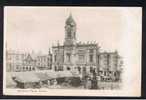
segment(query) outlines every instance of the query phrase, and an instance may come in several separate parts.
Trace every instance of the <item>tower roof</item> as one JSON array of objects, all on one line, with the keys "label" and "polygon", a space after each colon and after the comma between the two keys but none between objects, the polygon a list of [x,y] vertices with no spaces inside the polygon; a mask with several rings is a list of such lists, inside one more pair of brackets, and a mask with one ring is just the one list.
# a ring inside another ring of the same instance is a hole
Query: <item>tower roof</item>
[{"label": "tower roof", "polygon": [[66,24],[71,24],[76,25],[76,24],[73,18],[71,12],[70,14],[66,21]]}]

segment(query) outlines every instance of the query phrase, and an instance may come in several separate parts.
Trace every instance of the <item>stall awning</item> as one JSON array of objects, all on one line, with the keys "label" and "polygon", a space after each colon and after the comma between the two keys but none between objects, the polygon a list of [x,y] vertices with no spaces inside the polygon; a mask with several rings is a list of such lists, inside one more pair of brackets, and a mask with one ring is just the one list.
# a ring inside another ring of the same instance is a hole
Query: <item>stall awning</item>
[{"label": "stall awning", "polygon": [[26,72],[20,72],[22,73],[18,73],[14,76],[12,77],[15,77],[15,80],[22,83],[26,83],[39,82],[40,80],[34,73]]}]

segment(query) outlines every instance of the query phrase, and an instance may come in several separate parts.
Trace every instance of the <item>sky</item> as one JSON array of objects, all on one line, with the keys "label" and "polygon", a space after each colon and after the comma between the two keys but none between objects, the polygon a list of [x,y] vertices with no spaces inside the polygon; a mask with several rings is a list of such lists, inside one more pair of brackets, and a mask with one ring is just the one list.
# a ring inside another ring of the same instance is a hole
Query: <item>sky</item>
[{"label": "sky", "polygon": [[139,13],[138,10],[135,10],[131,8],[122,8],[118,7],[116,8],[112,7],[108,8],[102,7],[52,7],[13,7],[9,6],[11,7],[5,7],[4,12],[5,20],[4,24],[5,24],[5,34],[7,44],[7,48],[10,49],[18,51],[22,51],[31,52],[32,50],[35,52],[40,52],[47,53],[48,49],[52,47],[52,45],[56,45],[58,40],[62,45],[64,41],[65,32],[64,25],[65,27],[65,22],[69,15],[71,13],[77,25],[77,31],[76,35],[78,41],[86,42],[89,41],[96,41],[99,45],[103,51],[113,51],[118,50],[121,46],[121,44],[131,28],[135,32],[141,32],[133,27],[137,27],[133,25],[129,27],[128,24],[134,21],[139,23],[140,19],[139,16],[134,16]]}]

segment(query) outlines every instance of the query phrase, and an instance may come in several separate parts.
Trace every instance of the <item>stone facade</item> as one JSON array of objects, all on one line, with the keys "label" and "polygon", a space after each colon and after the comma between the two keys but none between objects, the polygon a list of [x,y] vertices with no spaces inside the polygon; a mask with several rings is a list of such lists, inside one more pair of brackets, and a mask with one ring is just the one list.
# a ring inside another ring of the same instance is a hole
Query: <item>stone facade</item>
[{"label": "stone facade", "polygon": [[87,72],[92,72],[90,71],[95,70],[98,72],[104,73],[106,70],[106,72],[108,71],[117,72],[119,68],[118,69],[119,65],[118,63],[120,59],[120,57],[116,51],[114,52],[100,52],[100,48],[96,42],[88,42],[86,43],[78,42],[76,36],[76,24],[72,16],[71,14],[67,19],[65,23],[65,37],[64,44],[60,44],[59,41],[57,45],[52,47],[52,69],[56,71],[60,71],[69,70],[73,71],[76,70],[82,73],[84,69]]},{"label": "stone facade", "polygon": [[84,72],[89,74],[93,72],[93,70],[99,74],[97,75],[103,76],[103,80],[104,78],[104,76],[109,76],[109,75],[118,77],[118,76],[121,72],[122,61],[117,51],[111,52],[101,52],[98,43],[94,42],[79,42],[77,41],[76,32],[76,23],[73,18],[71,14],[67,19],[65,23],[65,37],[63,45],[58,42],[57,45],[53,46],[52,47],[52,54],[49,49],[49,51],[47,55],[43,55],[33,54],[26,53],[12,52],[8,50],[6,53],[6,61],[7,71],[28,71],[41,70],[45,70],[64,71],[69,70],[73,72],[77,72],[81,74],[85,73]]}]

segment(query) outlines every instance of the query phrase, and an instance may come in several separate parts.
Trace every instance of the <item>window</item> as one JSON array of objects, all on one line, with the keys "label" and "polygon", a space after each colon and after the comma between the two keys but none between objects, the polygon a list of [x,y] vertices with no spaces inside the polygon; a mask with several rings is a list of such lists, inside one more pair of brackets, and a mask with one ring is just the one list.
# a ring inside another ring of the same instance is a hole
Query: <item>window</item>
[{"label": "window", "polygon": [[16,56],[16,60],[19,60],[19,56],[17,54]]},{"label": "window", "polygon": [[84,55],[79,55],[79,61],[82,62],[84,61]]},{"label": "window", "polygon": [[86,72],[86,67],[83,67],[83,72]]},{"label": "window", "polygon": [[89,56],[90,60],[89,58],[90,62],[93,62],[93,55],[91,55]]},{"label": "window", "polygon": [[67,66],[67,70],[70,70],[72,68],[68,67]]},{"label": "window", "polygon": [[48,69],[52,69],[52,65],[50,64],[48,64]]},{"label": "window", "polygon": [[35,70],[34,66],[32,69],[33,70]]},{"label": "window", "polygon": [[80,74],[81,72],[81,67],[77,67],[79,72]]},{"label": "window", "polygon": [[28,70],[28,67],[26,67],[26,70]]},{"label": "window", "polygon": [[68,34],[68,38],[71,38],[71,32],[69,30]]},{"label": "window", "polygon": [[63,66],[59,66],[59,70],[58,68],[59,71],[63,71]]},{"label": "window", "polygon": [[67,37],[70,38],[71,38],[71,28],[69,26],[67,29]]},{"label": "window", "polygon": [[54,55],[54,59],[56,63],[57,58],[56,57],[58,56]]},{"label": "window", "polygon": [[70,62],[71,60],[71,54],[67,53],[67,61]]},{"label": "window", "polygon": [[57,66],[55,66],[55,71],[57,71]]},{"label": "window", "polygon": [[22,53],[21,58],[24,59],[24,54],[23,55]]},{"label": "window", "polygon": [[93,53],[94,51],[95,50],[91,49],[90,48],[89,53]]},{"label": "window", "polygon": [[31,71],[31,67],[29,67],[29,71]]},{"label": "window", "polygon": [[94,72],[93,71],[93,67],[90,67],[90,73]]},{"label": "window", "polygon": [[17,71],[19,68],[18,64],[16,67]]},{"label": "window", "polygon": [[11,60],[11,56],[8,56],[8,60]]},{"label": "window", "polygon": [[84,53],[84,50],[78,50],[78,53]]}]

